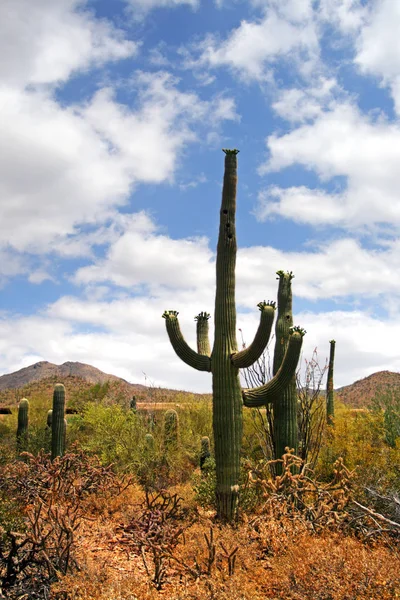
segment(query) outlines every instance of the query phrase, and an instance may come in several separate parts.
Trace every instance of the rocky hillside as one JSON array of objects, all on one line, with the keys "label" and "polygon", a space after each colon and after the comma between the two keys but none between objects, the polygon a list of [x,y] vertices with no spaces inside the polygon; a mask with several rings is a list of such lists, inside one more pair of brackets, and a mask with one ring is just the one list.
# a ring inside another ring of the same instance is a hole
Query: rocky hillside
[{"label": "rocky hillside", "polygon": [[390,390],[397,391],[400,395],[400,373],[385,371],[381,371],[357,381],[350,385],[335,390],[337,398],[346,404],[355,408],[361,408],[369,406],[373,397],[384,391]]}]

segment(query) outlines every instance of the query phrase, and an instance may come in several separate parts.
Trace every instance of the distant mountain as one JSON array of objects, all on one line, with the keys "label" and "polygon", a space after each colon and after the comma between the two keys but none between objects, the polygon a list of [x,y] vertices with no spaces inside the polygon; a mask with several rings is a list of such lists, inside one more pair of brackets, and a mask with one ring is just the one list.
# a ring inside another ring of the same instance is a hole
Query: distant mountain
[{"label": "distant mountain", "polygon": [[400,395],[400,373],[385,371],[381,371],[357,381],[350,385],[335,390],[336,397],[344,403],[355,408],[369,407],[372,399],[381,392],[392,390],[397,391]]},{"label": "distant mountain", "polygon": [[123,379],[106,373],[90,365],[78,362],[68,362],[58,365],[46,361],[42,361],[12,373],[0,376],[0,390],[21,388],[30,383],[44,379],[53,378],[57,378],[61,381],[67,377],[78,377],[92,384],[98,383],[102,384],[108,381],[116,381],[131,385]]},{"label": "distant mountain", "polygon": [[55,383],[64,383],[68,399],[79,396],[90,390],[95,384],[111,384],[106,396],[112,400],[119,401],[123,399],[128,402],[134,394],[138,403],[142,405],[175,401],[179,395],[180,401],[189,401],[194,398],[201,399],[209,396],[200,394],[129,383],[125,380],[114,375],[108,374],[90,365],[78,362],[66,362],[61,365],[56,365],[46,361],[42,361],[12,373],[0,376],[0,409],[9,406],[14,405],[23,397],[31,398],[36,397],[46,398],[50,403]]}]

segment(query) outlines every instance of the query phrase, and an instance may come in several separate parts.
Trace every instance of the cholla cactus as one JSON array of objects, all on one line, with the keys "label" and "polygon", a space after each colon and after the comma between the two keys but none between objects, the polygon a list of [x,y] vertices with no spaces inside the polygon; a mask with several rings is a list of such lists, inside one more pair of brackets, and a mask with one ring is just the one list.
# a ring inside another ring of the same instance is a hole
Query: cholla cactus
[{"label": "cholla cactus", "polygon": [[53,398],[52,423],[51,459],[53,460],[58,456],[63,456],[65,449],[65,438],[66,434],[65,427],[65,387],[61,384],[56,384],[54,389]]},{"label": "cholla cactus", "polygon": [[166,411],[164,418],[164,445],[166,449],[171,448],[176,448],[178,444],[179,438],[179,421],[177,412],[173,408]]},{"label": "cholla cactus", "polygon": [[218,517],[230,521],[236,519],[239,493],[240,453],[242,434],[242,406],[258,407],[277,400],[293,378],[300,353],[304,333],[301,329],[291,330],[288,346],[281,366],[272,380],[262,387],[242,391],[239,376],[239,368],[249,367],[260,357],[268,342],[274,318],[275,303],[262,301],[258,305],[261,314],[259,326],[252,344],[239,352],[236,336],[235,275],[237,246],[235,224],[238,150],[225,150],[225,166],[216,261],[216,290],[214,320],[215,326],[214,344],[211,351],[206,330],[208,319],[207,313],[200,313],[197,317],[197,352],[188,346],[181,332],[177,312],[172,310],[165,311],[163,315],[171,343],[178,356],[190,366],[198,370],[212,373],[214,446],[216,466],[216,501]]},{"label": "cholla cactus", "polygon": [[18,408],[18,422],[16,438],[17,438],[17,447],[18,453],[24,452],[28,450],[28,437],[29,415],[29,401],[25,398],[21,398]]},{"label": "cholla cactus", "polygon": [[327,422],[330,426],[334,424],[334,389],[333,378],[334,366],[335,348],[336,340],[330,340],[330,353],[328,369],[327,381],[326,402]]}]

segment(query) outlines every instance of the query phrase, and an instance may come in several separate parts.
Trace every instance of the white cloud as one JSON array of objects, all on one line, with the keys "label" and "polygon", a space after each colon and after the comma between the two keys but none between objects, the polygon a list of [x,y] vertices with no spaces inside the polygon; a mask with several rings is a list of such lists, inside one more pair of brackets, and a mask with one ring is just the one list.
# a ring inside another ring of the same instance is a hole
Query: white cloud
[{"label": "white cloud", "polygon": [[154,226],[150,226],[146,229],[141,229],[136,226],[136,219],[134,215],[129,227],[110,248],[105,259],[97,261],[96,264],[79,269],[75,276],[75,282],[79,284],[86,284],[96,282],[111,282],[119,286],[127,287],[144,285],[149,286],[163,286],[183,288],[196,287],[202,282],[206,286],[212,282],[212,254],[208,247],[207,239],[199,238],[173,240],[167,236],[156,233]]},{"label": "white cloud", "polygon": [[334,94],[337,89],[337,81],[333,78],[319,77],[316,81],[314,86],[310,86],[304,89],[294,88],[280,90],[277,94],[277,99],[272,103],[272,107],[278,115],[285,119],[294,123],[306,121],[315,119],[322,114],[323,110],[330,107],[334,100]]},{"label": "white cloud", "polygon": [[296,3],[288,1],[283,3],[269,3],[265,16],[255,21],[243,20],[239,27],[231,31],[230,35],[223,41],[212,35],[207,36],[196,48],[201,53],[198,59],[186,55],[186,64],[188,68],[200,68],[204,67],[213,68],[227,66],[247,79],[261,81],[270,78],[269,68],[278,59],[289,59],[302,68],[306,68],[307,64],[316,60],[318,56],[318,38],[309,2]]},{"label": "white cloud", "polygon": [[125,1],[129,8],[129,13],[134,20],[142,20],[150,11],[161,8],[166,9],[172,9],[181,6],[188,6],[195,10],[200,6],[200,0],[125,0]]},{"label": "white cloud", "polygon": [[389,123],[382,117],[375,119],[360,112],[356,106],[344,103],[337,103],[332,110],[322,113],[312,124],[305,124],[282,136],[272,135],[266,140],[271,157],[260,168],[260,174],[282,170],[287,167],[298,164],[317,173],[323,184],[336,177],[342,177],[348,186],[331,195],[324,191],[307,189],[303,186],[280,189],[276,186],[261,195],[261,218],[275,213],[305,223],[337,225],[350,228],[357,227],[371,227],[381,223],[396,227],[400,226],[400,206],[398,199],[400,176],[397,166],[400,159],[400,126],[396,123]]},{"label": "white cloud", "polygon": [[[345,238],[316,245],[310,249],[289,252],[266,246],[239,248],[237,260],[237,302],[241,307],[254,308],[261,299],[274,299],[276,292],[275,272],[279,269],[292,270],[296,276],[295,285],[297,297],[309,300],[360,298],[383,298],[400,297],[400,278],[392,277],[400,268],[400,243],[396,241],[386,241],[386,245],[378,249],[367,249],[354,239]],[[135,290],[136,294],[150,291],[151,301],[159,299],[162,305],[173,299],[174,308],[180,310],[180,304],[187,304],[192,294],[200,304],[198,310],[211,310],[214,303],[215,277],[215,254],[210,248],[206,238],[174,239],[160,233],[149,218],[140,213],[127,220],[126,227],[110,245],[106,257],[78,270],[74,278],[75,282],[83,286],[110,283],[122,289]]]},{"label": "white cloud", "polygon": [[[126,202],[134,184],[140,182],[157,183],[172,179],[182,147],[196,139],[195,127],[200,123],[218,129],[221,120],[236,118],[233,101],[221,95],[208,101],[201,101],[197,95],[178,91],[174,80],[165,73],[151,74],[138,74],[137,81],[138,105],[136,110],[116,102],[110,89],[102,89],[83,106],[62,108],[49,94],[41,92],[22,92],[12,88],[0,88],[3,124],[0,145],[0,190],[1,196],[0,243],[7,244],[20,251],[47,252],[51,243],[53,251],[59,248],[66,254],[70,253],[74,244],[64,242],[67,236],[79,235],[79,224],[100,224],[114,215],[115,207]],[[75,244],[76,251],[82,244]]]},{"label": "white cloud", "polygon": [[138,43],[124,38],[122,32],[118,30],[108,21],[95,19],[91,12],[84,10],[87,1],[77,0],[3,0],[0,4],[0,55],[8,58],[0,62],[0,78],[3,84],[22,86],[29,84],[46,84],[66,81],[74,72],[113,60],[118,60],[133,56],[138,50]]},{"label": "white cloud", "polygon": [[383,83],[391,89],[397,113],[400,113],[400,38],[399,34],[400,24],[400,4],[391,0],[381,0],[370,5],[367,20],[361,31],[356,43],[356,52],[355,62],[363,73],[373,74],[381,78]]},{"label": "white cloud", "polygon": [[345,301],[351,296],[355,296],[359,299],[392,296],[400,297],[400,278],[394,276],[400,267],[400,242],[393,242],[385,249],[375,250],[363,248],[353,239],[347,238],[320,245],[313,251],[298,251],[288,252],[270,247],[253,247],[240,250],[238,256],[237,277],[238,287],[237,300],[247,306],[254,305],[254,298],[262,299],[266,296],[265,289],[269,288],[269,299],[273,299],[275,279],[271,277],[266,278],[266,269],[270,268],[271,274],[278,269],[292,270],[296,276],[293,285],[295,296],[317,302],[321,299],[341,299]]},{"label": "white cloud", "polygon": [[318,18],[322,21],[336,27],[342,32],[346,34],[353,34],[357,33],[361,26],[362,26],[368,10],[361,0],[320,0],[318,11]]}]

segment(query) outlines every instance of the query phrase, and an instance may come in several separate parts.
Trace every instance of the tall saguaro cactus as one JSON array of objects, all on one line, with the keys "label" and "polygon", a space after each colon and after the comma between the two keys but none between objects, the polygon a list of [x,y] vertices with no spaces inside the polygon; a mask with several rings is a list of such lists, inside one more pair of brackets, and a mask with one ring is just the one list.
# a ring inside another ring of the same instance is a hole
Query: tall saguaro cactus
[{"label": "tall saguaro cactus", "polygon": [[28,437],[29,415],[29,402],[26,398],[22,398],[19,403],[18,410],[18,421],[16,439],[17,437],[17,449],[19,453],[23,452],[28,450]]},{"label": "tall saguaro cactus", "polygon": [[334,424],[334,389],[333,378],[334,366],[335,348],[336,340],[330,340],[330,352],[328,369],[327,382],[326,400],[327,422],[330,426]]},{"label": "tall saguaro cactus", "polygon": [[[274,442],[275,458],[280,459],[285,452],[286,447],[293,448],[297,454],[298,440],[297,409],[297,391],[295,373],[275,403],[273,408],[274,412]],[[279,278],[278,293],[278,305],[277,318],[275,328],[275,346],[273,364],[273,376],[277,373],[284,359],[285,354],[289,341],[293,325],[291,280],[295,276],[290,272],[285,272],[281,270],[276,272]]]},{"label": "tall saguaro cactus", "polygon": [[274,318],[275,304],[263,301],[257,304],[261,314],[259,326],[252,344],[239,352],[236,336],[235,275],[237,246],[235,224],[238,150],[225,150],[225,165],[216,262],[216,290],[214,319],[215,329],[214,344],[211,352],[208,340],[208,313],[200,313],[197,317],[197,352],[188,346],[181,332],[176,311],[165,311],[163,315],[171,343],[178,356],[190,366],[198,370],[212,373],[213,405],[213,425],[217,483],[216,488],[216,504],[219,518],[230,521],[236,519],[239,495],[240,452],[242,433],[242,406],[261,406],[278,399],[294,375],[302,344],[303,330],[296,328],[292,329],[287,350],[279,370],[270,382],[258,388],[242,390],[239,378],[239,368],[245,368],[251,365],[260,357],[268,342]]},{"label": "tall saguaro cactus", "polygon": [[51,459],[53,460],[58,456],[63,456],[65,449],[65,388],[63,384],[56,384],[54,389],[53,398],[52,421],[52,431],[51,454]]}]

